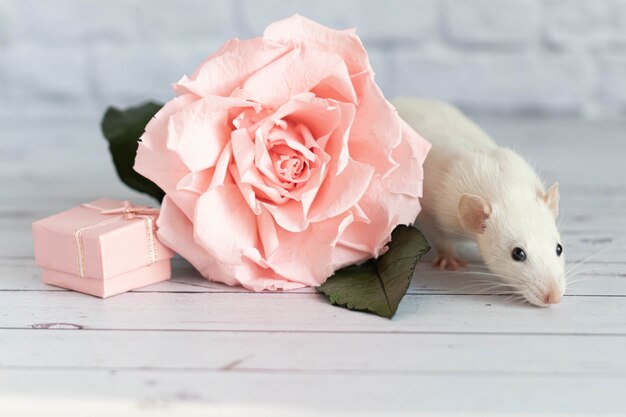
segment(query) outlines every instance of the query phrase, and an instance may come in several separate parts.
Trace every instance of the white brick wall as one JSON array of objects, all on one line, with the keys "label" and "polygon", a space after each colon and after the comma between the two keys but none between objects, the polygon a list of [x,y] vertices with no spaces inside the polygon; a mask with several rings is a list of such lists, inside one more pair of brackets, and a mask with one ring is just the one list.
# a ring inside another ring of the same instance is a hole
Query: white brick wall
[{"label": "white brick wall", "polygon": [[538,36],[539,21],[538,2],[525,0],[467,0],[463,1],[445,0],[443,7],[443,29],[447,40],[456,45],[469,47],[474,46],[488,46],[521,47],[534,41]]},{"label": "white brick wall", "polygon": [[626,0],[125,0],[0,0],[0,118],[84,118],[97,119],[107,104],[127,105],[151,98],[164,100],[171,96],[169,85],[185,73],[190,73],[202,59],[230,37],[250,37],[260,34],[267,23],[297,12],[335,27],[357,27],[368,49],[379,82],[388,97],[412,94],[438,97],[453,101],[472,113],[571,115],[598,118],[626,118]]}]

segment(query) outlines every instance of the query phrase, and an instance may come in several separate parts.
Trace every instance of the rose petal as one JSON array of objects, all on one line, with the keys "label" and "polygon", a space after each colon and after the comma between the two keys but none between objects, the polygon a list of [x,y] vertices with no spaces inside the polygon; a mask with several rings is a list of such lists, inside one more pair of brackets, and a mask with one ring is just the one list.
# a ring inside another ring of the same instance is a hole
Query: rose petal
[{"label": "rose petal", "polygon": [[151,180],[167,193],[176,189],[178,182],[182,180],[189,172],[188,168],[183,164],[178,155],[170,151],[156,151],[144,142],[139,142],[137,152],[135,159],[134,170],[143,176]]},{"label": "rose petal", "polygon": [[319,223],[313,224],[303,231],[298,233],[292,233],[282,229],[277,230],[280,244],[272,256],[267,259],[267,263],[274,271],[290,280],[312,286],[316,286],[324,282],[333,272],[332,258],[337,236],[341,234],[345,228],[349,226],[353,219],[351,213],[345,213],[342,215]]},{"label": "rose petal", "polygon": [[233,39],[229,41],[216,53],[207,58],[194,72],[192,76],[183,78],[173,87],[178,94],[191,93],[201,97],[212,95],[229,96],[233,90],[252,74],[288,52],[291,48],[284,44],[268,41],[258,37],[253,39],[245,40]]},{"label": "rose petal", "polygon": [[163,201],[160,215],[157,221],[158,228],[157,235],[160,241],[168,247],[173,249],[193,265],[207,279],[218,281],[232,286],[239,285],[254,291],[271,290],[288,290],[302,288],[304,284],[289,281],[271,270],[261,268],[253,262],[244,257],[239,265],[227,264],[217,261],[201,246],[194,241],[194,230],[191,222],[170,198],[166,196]]},{"label": "rose petal", "polygon": [[162,151],[167,150],[167,126],[172,115],[182,110],[187,106],[198,100],[198,98],[191,94],[187,94],[176,97],[165,104],[146,125],[145,130],[140,139],[141,143],[156,151]]},{"label": "rose petal", "polygon": [[214,167],[209,169],[197,172],[190,172],[177,183],[176,188],[178,190],[183,190],[192,192],[196,194],[201,194],[205,192],[209,187],[215,171]]},{"label": "rose petal", "polygon": [[339,110],[340,117],[336,129],[326,138],[326,143],[322,144],[325,141],[320,141],[326,152],[333,157],[333,165],[336,170],[335,174],[340,174],[346,168],[350,154],[349,142],[351,139],[351,126],[354,121],[356,113],[356,109],[353,104],[331,101],[335,107]]},{"label": "rose petal", "polygon": [[311,135],[306,126],[301,124],[297,125],[298,129],[294,128],[293,123],[287,126],[287,129],[275,129],[271,131],[267,138],[269,145],[284,144],[310,161],[315,161],[316,159],[315,155],[304,143],[303,133],[304,134],[311,138]]},{"label": "rose petal", "polygon": [[284,229],[291,232],[300,232],[308,228],[309,222],[306,217],[301,203],[293,200],[289,201],[279,205],[275,205],[267,202],[259,202],[269,212],[270,212],[277,224]]},{"label": "rose petal", "polygon": [[[403,139],[399,146],[393,152],[393,157],[399,164],[398,168],[392,171],[385,180],[387,188],[390,192],[404,194],[416,198],[422,196],[423,170],[422,166],[426,156],[430,148],[430,144],[402,120],[402,131]],[[407,178],[412,179],[407,182]]]},{"label": "rose petal", "polygon": [[342,60],[346,62],[350,74],[355,74],[364,71],[373,74],[367,58],[366,52],[360,40],[356,35],[354,30],[337,30],[329,28],[297,14],[293,16],[279,21],[274,22],[265,29],[263,36],[264,39],[285,43],[304,43],[308,45],[313,45],[323,50],[328,49],[341,56]]},{"label": "rose petal", "polygon": [[349,160],[345,168],[339,175],[333,176],[328,176],[321,186],[311,207],[307,218],[312,222],[318,222],[326,219],[330,217],[334,217],[348,210],[352,207],[357,204],[369,186],[374,170],[371,166],[353,160]]},{"label": "rose petal", "polygon": [[400,143],[402,139],[402,133],[400,119],[394,107],[386,100],[378,87],[370,77],[360,77],[359,82],[362,86],[361,104],[359,106],[352,126],[350,138],[350,154],[354,159],[376,167],[376,174],[387,175],[398,166],[392,155],[394,150]]},{"label": "rose petal", "polygon": [[389,241],[391,233],[398,224],[413,224],[420,211],[420,199],[406,195],[390,192],[387,187],[387,183],[375,174],[368,189],[358,204],[369,219],[370,223],[355,222],[350,225],[341,236],[338,243],[349,248],[370,253],[374,257],[381,255],[387,242]]},{"label": "rose petal", "polygon": [[254,248],[250,248],[244,254],[242,265],[234,272],[241,282],[244,287],[257,291],[270,290],[274,291],[279,290],[292,290],[307,286],[302,283],[286,280],[270,268],[265,260],[261,256],[258,250]]},{"label": "rose petal", "polygon": [[[342,242],[341,240],[343,233],[342,235],[338,235],[332,262],[335,270],[342,268],[349,265],[362,262],[372,257],[372,253],[362,248],[355,247]],[[353,216],[353,223],[362,222],[360,223],[370,224],[371,220],[367,216],[359,206],[361,205],[357,204],[350,209]]]},{"label": "rose petal", "polygon": [[332,263],[334,270],[338,270],[347,266],[360,263],[372,257],[372,253],[348,247],[338,242],[333,252]]},{"label": "rose petal", "polygon": [[310,90],[315,96],[347,103],[358,105],[358,97],[356,92],[352,83],[348,82],[349,76],[347,73],[347,68],[344,66],[337,71],[337,72],[322,80]]},{"label": "rose petal", "polygon": [[168,148],[178,153],[185,164],[193,171],[198,171],[209,168],[214,167],[225,145],[230,138],[231,129],[229,125],[229,110],[239,107],[244,108],[258,105],[238,99],[209,96],[191,103],[171,117],[168,126],[168,139],[167,144]]},{"label": "rose petal", "polygon": [[247,183],[243,183],[240,178],[236,166],[232,165],[229,167],[229,171],[241,193],[242,196],[252,211],[255,215],[259,215],[261,212],[261,208],[259,203],[256,198],[256,194],[255,191],[251,185]]},{"label": "rose petal", "polygon": [[244,129],[239,129],[231,133],[231,142],[236,169],[238,170],[240,176],[244,176],[249,169],[254,166],[255,158],[255,143],[250,138],[248,132]]},{"label": "rose petal", "polygon": [[[278,180],[274,173],[271,159],[263,142],[258,140],[253,143],[245,130],[241,129],[233,132],[231,144],[236,149],[235,158],[237,174],[235,180],[238,182],[248,184],[262,192],[264,197],[269,199],[276,203],[282,203],[287,200],[285,197],[286,191],[279,186],[275,185],[273,187],[267,183],[259,172],[260,170],[277,184]],[[258,214],[258,205],[249,196],[246,200],[249,204],[253,204],[253,210]],[[247,187],[245,193],[249,193]],[[256,165],[252,163],[256,161]]]},{"label": "rose petal", "polygon": [[260,214],[257,218],[259,236],[262,244],[265,258],[272,256],[279,246],[279,242],[277,233],[276,224],[271,214],[266,209],[262,209]]},{"label": "rose petal", "polygon": [[[341,110],[336,106],[336,102],[318,98],[310,93],[303,93],[293,97],[286,103],[279,108],[270,118],[276,123],[281,120],[289,120],[289,124],[301,124],[307,127],[320,146],[325,147],[325,142],[319,144],[320,139],[329,136],[337,127],[341,119]],[[312,145],[307,144],[308,147],[312,147]]]},{"label": "rose petal", "polygon": [[233,264],[239,263],[244,249],[257,246],[258,241],[257,234],[256,217],[244,200],[241,193],[236,185],[224,185],[209,190],[198,199],[194,218],[195,230],[194,239],[213,256],[222,262]]},{"label": "rose petal", "polygon": [[301,202],[304,213],[307,218],[311,206],[315,200],[317,194],[321,185],[328,174],[328,167],[330,163],[331,157],[320,149],[316,149],[315,153],[318,160],[319,164],[311,174],[308,180],[305,184],[298,188],[289,192],[287,195],[290,198]]},{"label": "rose petal", "polygon": [[[210,277],[215,267],[215,260],[207,254],[203,247],[197,244],[193,238],[194,232],[192,223],[170,198],[166,195],[162,203],[159,216],[157,219],[157,236],[160,242],[178,253],[188,261],[205,277]],[[213,277],[229,285],[237,285],[238,283],[234,277],[225,275],[226,276]]]},{"label": "rose petal", "polygon": [[268,107],[276,109],[288,101],[293,96],[301,93],[308,92],[322,81],[333,76],[339,89],[341,89],[339,80],[343,79],[343,84],[351,87],[351,82],[344,63],[338,55],[329,53],[324,50],[316,50],[301,46],[293,49],[278,60],[254,73],[242,83],[241,88],[233,92],[233,96],[260,103]]},{"label": "rose petal", "polygon": [[186,106],[198,100],[191,95],[185,95],[176,98],[167,103],[149,122],[138,146],[134,168],[138,173],[151,180],[174,199],[188,217],[193,218],[194,203],[193,199],[195,194],[183,189],[177,190],[179,182],[189,174],[189,170],[181,160],[178,154],[166,148],[167,139],[166,128],[172,115],[176,113]]},{"label": "rose petal", "polygon": [[216,164],[213,177],[211,181],[210,188],[218,187],[222,185],[232,183],[231,177],[227,176],[228,169],[232,158],[232,144],[228,143],[224,148],[221,153]]},{"label": "rose petal", "polygon": [[172,115],[197,99],[190,95],[184,95],[171,100],[162,107],[148,123],[140,140],[134,166],[135,171],[156,183],[165,193],[175,189],[177,184],[189,171],[176,153],[167,149],[167,125]]}]

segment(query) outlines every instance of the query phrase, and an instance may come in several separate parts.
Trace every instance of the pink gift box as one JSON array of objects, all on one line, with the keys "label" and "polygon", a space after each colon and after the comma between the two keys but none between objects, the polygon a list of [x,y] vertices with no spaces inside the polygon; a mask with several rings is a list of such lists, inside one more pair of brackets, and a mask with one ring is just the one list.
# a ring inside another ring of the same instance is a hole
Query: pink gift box
[{"label": "pink gift box", "polygon": [[43,281],[48,284],[73,290],[104,298],[169,279],[171,275],[170,259],[175,254],[156,239],[155,224],[158,210],[145,207],[134,207],[127,202],[107,199],[100,199],[90,203],[79,206],[33,223],[33,232],[36,264],[43,269]]}]

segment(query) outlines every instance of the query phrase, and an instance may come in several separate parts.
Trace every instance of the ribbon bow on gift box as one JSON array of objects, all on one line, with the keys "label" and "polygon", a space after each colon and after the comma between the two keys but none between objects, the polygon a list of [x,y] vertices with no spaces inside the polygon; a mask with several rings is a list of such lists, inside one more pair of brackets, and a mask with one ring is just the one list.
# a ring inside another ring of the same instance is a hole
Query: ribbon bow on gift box
[{"label": "ribbon bow on gift box", "polygon": [[104,215],[111,215],[115,217],[99,222],[95,224],[77,229],[74,233],[75,240],[78,257],[78,265],[79,275],[84,278],[86,274],[84,247],[82,239],[82,234],[86,231],[112,223],[122,219],[128,220],[139,219],[144,220],[148,245],[148,261],[147,265],[151,265],[157,262],[156,246],[155,241],[155,228],[153,216],[158,215],[160,210],[149,207],[141,206],[134,206],[127,200],[122,202],[122,206],[117,208],[109,209],[89,204],[82,204],[81,207],[97,210]]},{"label": "ribbon bow on gift box", "polygon": [[107,209],[90,204],[83,204],[80,206],[87,208],[98,210],[100,210],[100,214],[109,215],[121,214],[127,219],[132,219],[143,216],[150,216],[159,214],[159,210],[154,208],[142,206],[135,206],[131,205],[129,201],[126,200],[122,202],[122,206],[118,208],[111,209]]}]

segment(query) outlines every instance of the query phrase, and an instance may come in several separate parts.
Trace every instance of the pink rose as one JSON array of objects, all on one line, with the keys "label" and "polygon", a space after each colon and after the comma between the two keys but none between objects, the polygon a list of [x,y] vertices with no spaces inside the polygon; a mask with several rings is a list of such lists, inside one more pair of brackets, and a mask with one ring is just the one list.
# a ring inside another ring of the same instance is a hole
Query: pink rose
[{"label": "pink rose", "polygon": [[160,240],[187,259],[208,279],[257,290],[291,289],[322,284],[336,269],[381,255],[395,225],[412,223],[419,212],[423,177],[422,164],[430,145],[401,120],[375,83],[366,52],[353,30],[333,30],[297,15],[270,25],[261,38],[230,41],[198,67],[191,77],[184,77],[173,87],[178,96],[166,104],[147,126],[136,156],[135,170],[160,186],[166,193],[158,223]]}]

